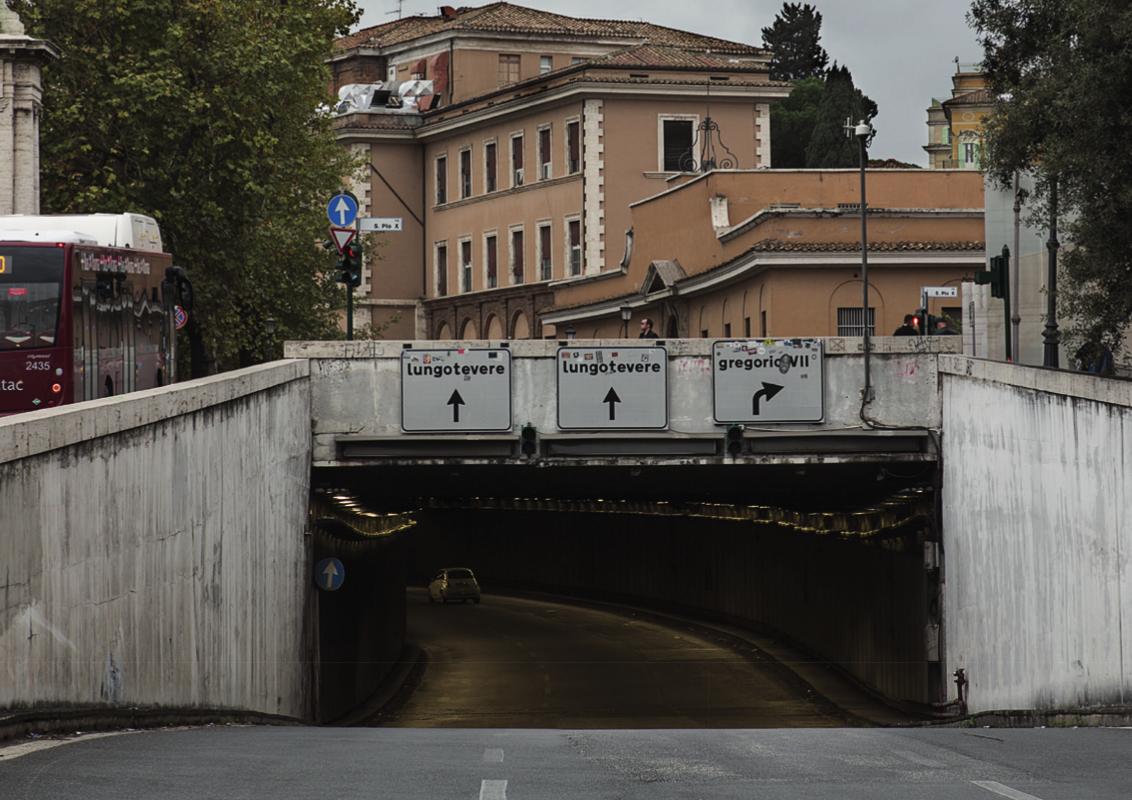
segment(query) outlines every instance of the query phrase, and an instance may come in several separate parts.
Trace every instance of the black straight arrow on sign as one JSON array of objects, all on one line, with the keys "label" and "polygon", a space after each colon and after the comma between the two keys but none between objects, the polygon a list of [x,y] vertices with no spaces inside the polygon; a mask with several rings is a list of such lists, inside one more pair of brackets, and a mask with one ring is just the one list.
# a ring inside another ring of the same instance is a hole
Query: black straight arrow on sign
[{"label": "black straight arrow on sign", "polygon": [[610,421],[615,421],[616,404],[622,402],[612,386],[602,402],[609,404],[609,417]]},{"label": "black straight arrow on sign", "polygon": [[783,386],[762,382],[763,388],[754,394],[752,403],[753,407],[752,413],[756,416],[760,414],[760,399],[764,398],[769,401],[783,389]]},{"label": "black straight arrow on sign", "polygon": [[465,405],[465,402],[459,394],[458,390],[454,390],[450,398],[447,402],[453,409],[453,423],[459,423],[459,410],[460,406]]}]

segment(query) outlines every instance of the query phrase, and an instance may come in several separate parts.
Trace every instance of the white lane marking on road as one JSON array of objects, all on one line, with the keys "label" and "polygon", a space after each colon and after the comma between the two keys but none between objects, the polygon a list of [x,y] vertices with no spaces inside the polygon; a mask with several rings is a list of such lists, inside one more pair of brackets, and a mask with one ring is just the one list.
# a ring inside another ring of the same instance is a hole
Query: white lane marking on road
[{"label": "white lane marking on road", "polygon": [[925,757],[908,750],[892,750],[894,754],[914,763],[922,766],[936,768],[942,768],[946,766],[943,762]]},{"label": "white lane marking on road", "polygon": [[973,784],[1012,800],[1042,800],[1035,796],[1013,789],[995,781],[971,781]]},{"label": "white lane marking on road", "polygon": [[490,762],[501,763],[504,759],[504,752],[502,748],[493,748],[484,750],[483,759],[484,762]]},{"label": "white lane marking on road", "polygon": [[482,780],[479,800],[506,800],[506,794],[507,780]]}]

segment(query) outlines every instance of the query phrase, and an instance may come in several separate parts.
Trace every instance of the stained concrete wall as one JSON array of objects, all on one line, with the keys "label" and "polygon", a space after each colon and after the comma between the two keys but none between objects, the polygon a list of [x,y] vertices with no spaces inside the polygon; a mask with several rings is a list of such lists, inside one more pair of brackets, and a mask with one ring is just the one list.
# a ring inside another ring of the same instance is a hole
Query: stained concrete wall
[{"label": "stained concrete wall", "polygon": [[152,391],[0,419],[0,709],[69,706],[230,708],[309,718],[313,706],[310,663],[315,646],[311,623],[310,536],[306,536],[311,452],[309,366],[306,361],[287,361]]},{"label": "stained concrete wall", "polygon": [[1132,697],[1132,491],[1132,383],[1084,374],[1032,368],[955,356],[940,356],[943,385],[943,513],[946,655],[947,671],[963,668],[969,683],[968,705],[972,711],[1011,709],[1045,710],[1126,706]]}]

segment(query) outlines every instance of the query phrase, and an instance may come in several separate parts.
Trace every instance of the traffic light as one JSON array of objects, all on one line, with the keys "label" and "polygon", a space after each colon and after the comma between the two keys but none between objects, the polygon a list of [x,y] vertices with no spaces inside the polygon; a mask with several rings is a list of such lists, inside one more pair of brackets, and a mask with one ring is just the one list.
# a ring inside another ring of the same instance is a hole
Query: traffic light
[{"label": "traffic light", "polygon": [[929,323],[929,315],[926,308],[920,308],[914,313],[912,326],[916,327],[918,335],[923,336],[926,332],[926,327]]},{"label": "traffic light", "polygon": [[744,427],[741,425],[729,425],[726,430],[725,435],[725,444],[726,454],[730,456],[737,456],[742,453],[743,443],[743,435]]},{"label": "traffic light", "polygon": [[989,284],[991,288],[991,295],[995,298],[1003,298],[1007,296],[1009,283],[1008,274],[1009,255],[1007,250],[1004,246],[1002,255],[990,257],[990,270],[976,272],[975,278],[977,285]]},{"label": "traffic light", "polygon": [[342,255],[342,282],[351,287],[361,286],[362,256],[361,246],[357,241],[352,241],[343,248]]},{"label": "traffic light", "polygon": [[529,423],[523,426],[520,432],[520,451],[523,456],[533,456],[537,455],[538,447],[538,441],[537,428]]}]

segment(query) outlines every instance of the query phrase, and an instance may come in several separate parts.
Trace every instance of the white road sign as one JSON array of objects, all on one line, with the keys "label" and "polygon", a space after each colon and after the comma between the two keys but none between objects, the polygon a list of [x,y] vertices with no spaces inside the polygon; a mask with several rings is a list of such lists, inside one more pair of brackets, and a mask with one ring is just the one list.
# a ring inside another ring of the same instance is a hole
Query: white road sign
[{"label": "white road sign", "polygon": [[822,339],[777,339],[764,340],[717,341],[713,343],[713,415],[717,423],[819,422],[823,419],[824,371]]},{"label": "white road sign", "polygon": [[511,389],[511,352],[505,348],[423,350],[411,349],[402,351],[401,374],[402,429],[407,432],[503,432],[512,430]]},{"label": "white road sign", "polygon": [[958,297],[958,287],[953,286],[949,287],[923,287],[923,292],[925,297],[934,298],[953,298]]},{"label": "white road sign", "polygon": [[668,427],[667,349],[659,346],[625,346],[621,347],[560,347],[557,352],[557,392],[558,428],[566,430],[637,429],[657,431]]},{"label": "white road sign", "polygon": [[403,228],[403,218],[358,218],[359,231],[364,232],[401,232]]}]

